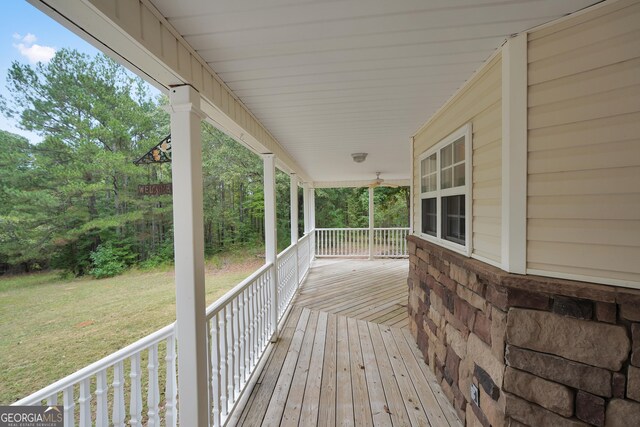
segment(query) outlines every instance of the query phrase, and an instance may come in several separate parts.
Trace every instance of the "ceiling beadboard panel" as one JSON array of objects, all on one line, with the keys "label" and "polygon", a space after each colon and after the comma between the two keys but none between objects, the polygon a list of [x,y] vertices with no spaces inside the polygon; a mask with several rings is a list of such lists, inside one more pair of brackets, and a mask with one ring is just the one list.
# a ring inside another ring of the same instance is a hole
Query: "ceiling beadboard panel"
[{"label": "ceiling beadboard panel", "polygon": [[[409,139],[420,126],[445,103],[502,43],[509,36],[596,3],[591,0],[230,0],[150,0],[153,4],[293,157],[315,182],[372,180],[377,170],[388,180],[409,178]],[[369,152],[365,163],[355,164],[349,155],[354,152]]]}]

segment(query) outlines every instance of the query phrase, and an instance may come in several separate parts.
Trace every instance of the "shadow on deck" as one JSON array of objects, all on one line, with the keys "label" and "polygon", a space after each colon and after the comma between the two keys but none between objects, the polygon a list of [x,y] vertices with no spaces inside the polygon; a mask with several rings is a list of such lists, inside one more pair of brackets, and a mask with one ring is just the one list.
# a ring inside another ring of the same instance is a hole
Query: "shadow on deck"
[{"label": "shadow on deck", "polygon": [[457,426],[461,424],[422,357],[406,326],[408,322],[406,311],[407,289],[406,285],[407,261],[386,260],[382,261],[323,260],[314,262],[307,278],[295,300],[278,342],[271,352],[243,408],[237,408],[239,426]]}]

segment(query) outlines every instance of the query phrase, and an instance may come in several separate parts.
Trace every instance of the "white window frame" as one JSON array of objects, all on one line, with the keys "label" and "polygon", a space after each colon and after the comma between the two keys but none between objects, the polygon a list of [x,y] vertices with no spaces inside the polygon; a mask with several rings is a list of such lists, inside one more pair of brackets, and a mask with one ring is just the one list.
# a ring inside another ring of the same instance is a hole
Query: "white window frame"
[{"label": "white window frame", "polygon": [[[418,216],[421,220],[417,234],[423,239],[470,257],[472,253],[472,173],[472,123],[467,123],[421,154],[418,161],[419,177],[418,183],[420,192]],[[445,189],[441,189],[441,162],[440,155],[441,149],[461,138],[465,137],[465,185]],[[442,198],[453,195],[465,195],[465,244],[463,245],[442,238]],[[436,236],[422,232],[422,200],[436,197],[437,221],[436,227],[437,231]],[[434,154],[436,152],[437,178],[436,191],[422,192],[422,161]]]}]

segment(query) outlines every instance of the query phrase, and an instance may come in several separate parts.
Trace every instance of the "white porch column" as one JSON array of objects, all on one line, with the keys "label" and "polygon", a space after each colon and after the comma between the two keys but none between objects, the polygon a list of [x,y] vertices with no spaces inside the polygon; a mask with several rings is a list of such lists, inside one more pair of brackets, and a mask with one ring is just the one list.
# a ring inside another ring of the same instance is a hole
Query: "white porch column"
[{"label": "white porch column", "polygon": [[310,225],[311,218],[310,217],[310,204],[309,191],[308,184],[303,184],[303,204],[304,226],[304,233],[307,234],[311,230]]},{"label": "white porch column", "polygon": [[264,203],[265,235],[265,249],[266,263],[272,263],[271,274],[271,285],[270,290],[272,302],[271,319],[273,332],[272,341],[277,340],[278,308],[279,303],[277,296],[277,271],[276,267],[277,249],[276,216],[276,182],[275,155],[270,153],[263,155],[264,171]]},{"label": "white porch column", "polygon": [[299,210],[298,201],[298,182],[297,177],[295,173],[290,173],[290,212],[291,234],[291,243],[292,245],[297,243],[299,237],[298,234],[298,208]]},{"label": "white porch column", "polygon": [[502,48],[502,209],[501,249],[502,268],[510,273],[526,274],[527,222],[527,34],[523,33],[508,40]]},{"label": "white porch column", "polygon": [[312,186],[310,189],[309,187],[309,208],[310,226],[309,231],[315,230],[316,226],[315,221],[315,190]]},{"label": "white porch column", "polygon": [[201,125],[200,94],[190,86],[186,85],[170,89],[170,105],[168,109],[171,115],[173,204],[176,296],[176,326],[178,342],[178,365],[179,425],[192,426],[204,427],[209,425],[208,390],[204,271],[203,183],[202,178]]},{"label": "white porch column", "polygon": [[373,249],[374,241],[374,187],[369,187],[368,191],[369,203],[368,207],[369,225],[369,258],[371,261],[374,257],[373,255],[374,253],[374,247]]}]

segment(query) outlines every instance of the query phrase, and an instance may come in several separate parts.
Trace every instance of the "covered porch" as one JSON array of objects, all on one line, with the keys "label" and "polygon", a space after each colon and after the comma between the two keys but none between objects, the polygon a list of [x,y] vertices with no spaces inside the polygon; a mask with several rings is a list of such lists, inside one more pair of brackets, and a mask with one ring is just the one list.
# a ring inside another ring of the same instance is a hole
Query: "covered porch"
[{"label": "covered porch", "polygon": [[431,371],[427,367],[408,329],[406,273],[408,262],[404,260],[355,261],[351,260],[322,260],[313,263],[306,281],[302,284],[278,341],[270,353],[265,365],[241,402],[228,425],[265,426],[330,426],[334,425],[353,426],[396,426],[405,425],[458,426],[462,425]]}]

